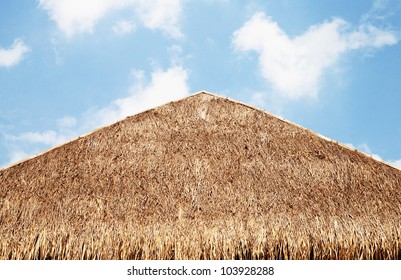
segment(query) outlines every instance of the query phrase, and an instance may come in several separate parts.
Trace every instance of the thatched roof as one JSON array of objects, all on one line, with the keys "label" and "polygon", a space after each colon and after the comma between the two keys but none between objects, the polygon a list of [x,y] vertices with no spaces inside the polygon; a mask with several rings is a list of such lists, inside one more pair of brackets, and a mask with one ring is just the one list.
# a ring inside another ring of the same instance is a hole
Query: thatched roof
[{"label": "thatched roof", "polygon": [[257,109],[228,99],[205,93],[199,93],[184,99],[134,115],[23,162],[0,171],[0,258],[10,259],[39,258],[73,259],[82,258],[124,259],[131,258],[170,259],[292,258],[297,259],[320,258],[401,258],[401,171],[363,154]]}]

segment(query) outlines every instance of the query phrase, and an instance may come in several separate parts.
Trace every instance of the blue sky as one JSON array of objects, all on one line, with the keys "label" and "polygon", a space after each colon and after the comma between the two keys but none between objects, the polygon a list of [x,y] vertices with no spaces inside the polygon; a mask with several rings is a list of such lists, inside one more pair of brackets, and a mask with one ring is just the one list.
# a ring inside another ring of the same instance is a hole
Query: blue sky
[{"label": "blue sky", "polygon": [[401,168],[401,1],[397,0],[332,0],[328,1],[296,0],[271,1],[191,0],[152,1],[138,0],[56,0],[20,1],[2,0],[0,7],[0,167],[4,167],[93,130],[149,108],[204,90],[244,102],[281,116],[293,122],[395,165]]}]

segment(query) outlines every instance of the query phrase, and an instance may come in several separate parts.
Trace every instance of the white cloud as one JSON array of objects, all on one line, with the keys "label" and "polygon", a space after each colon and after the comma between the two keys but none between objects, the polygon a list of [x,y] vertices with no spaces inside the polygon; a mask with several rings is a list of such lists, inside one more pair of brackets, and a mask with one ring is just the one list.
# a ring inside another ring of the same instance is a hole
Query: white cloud
[{"label": "white cloud", "polygon": [[128,0],[87,0],[83,1],[79,0],[39,0],[39,7],[47,11],[51,19],[56,22],[59,28],[69,37],[70,37],[77,33],[92,32],[94,25],[104,16],[113,9],[119,9],[128,5],[132,1]]},{"label": "white cloud", "polygon": [[48,148],[56,146],[66,142],[71,139],[79,135],[79,129],[76,129],[77,119],[71,116],[66,116],[57,120],[58,129],[54,130],[49,130],[42,132],[27,132],[16,135],[4,135],[4,139],[6,140],[6,144],[9,148],[9,160],[7,166],[22,160],[39,153],[44,148]]},{"label": "white cloud", "polygon": [[188,76],[187,70],[180,66],[173,66],[165,70],[157,69],[151,73],[151,77],[149,81],[145,81],[145,75],[143,71],[133,71],[132,76],[134,80],[134,84],[129,90],[129,95],[124,98],[117,99],[108,106],[97,110],[88,110],[80,120],[72,116],[65,116],[57,120],[57,129],[40,132],[28,132],[17,135],[5,135],[6,144],[10,147],[9,152],[10,164],[32,155],[36,154],[45,147],[48,148],[61,144],[93,129],[101,127],[119,120],[125,117],[177,99],[183,98],[189,94],[189,87],[187,82]]},{"label": "white cloud", "polygon": [[399,167],[397,168],[401,169],[401,159],[397,160],[388,162],[396,167]]},{"label": "white cloud", "polygon": [[133,22],[129,20],[118,20],[113,27],[113,29],[114,33],[118,35],[122,35],[130,33],[134,30],[135,26]]},{"label": "white cloud", "polygon": [[10,67],[14,66],[20,62],[23,58],[26,53],[30,51],[30,48],[20,39],[16,39],[10,49],[4,49],[0,48],[0,67]]},{"label": "white cloud", "polygon": [[379,155],[375,153],[373,153],[371,149],[367,143],[363,143],[359,145],[358,144],[356,148],[353,144],[349,143],[347,143],[343,144],[349,147],[349,148],[354,150],[355,149],[359,150],[377,160],[387,162],[391,165],[392,165],[400,169],[401,169],[401,159],[397,160],[383,160],[383,158]]},{"label": "white cloud", "polygon": [[31,155],[21,150],[13,150],[12,152],[11,150],[9,157],[9,161],[7,165],[5,166],[7,166],[20,161],[30,156]]},{"label": "white cloud", "polygon": [[62,129],[69,129],[74,127],[77,123],[77,119],[75,117],[71,116],[65,116],[57,120],[57,122],[58,126]]},{"label": "white cloud", "polygon": [[387,0],[375,0],[372,5],[370,9],[361,17],[361,22],[365,23],[368,22],[377,21],[381,21],[385,20],[390,17],[394,14],[394,10],[388,8],[389,1]]},{"label": "white cloud", "polygon": [[[9,158],[7,166],[14,163],[35,155],[39,153],[44,149],[56,146],[66,142],[70,139],[77,136],[76,131],[70,130],[63,126],[72,124],[63,123],[59,123],[59,128],[57,131],[53,130],[49,130],[42,132],[27,132],[17,135],[5,135],[6,144],[9,148],[9,152],[8,156]],[[67,122],[67,118],[63,121]]]},{"label": "white cloud", "polygon": [[49,131],[41,132],[29,132],[23,133],[17,136],[10,135],[6,136],[7,141],[8,140],[20,142],[25,142],[32,143],[41,144],[49,146],[55,146],[67,141],[67,138],[63,135],[58,133],[58,132],[51,130],[47,130]]},{"label": "white cloud", "polygon": [[250,104],[256,107],[261,107],[259,108],[265,107],[266,103],[267,95],[265,92],[261,92],[257,91],[258,92],[253,92],[249,101]]},{"label": "white cloud", "polygon": [[182,33],[178,27],[179,17],[182,11],[182,0],[171,0],[167,1],[163,0],[155,0],[151,1],[145,0],[135,0],[136,6],[136,13],[141,20],[145,27],[153,30],[156,29],[160,29],[175,38],[182,37]]},{"label": "white cloud", "polygon": [[115,100],[112,104],[105,108],[101,109],[96,112],[88,112],[86,115],[86,127],[91,128],[99,127],[119,120],[127,116],[143,111],[170,101],[182,98],[189,94],[189,87],[187,83],[188,75],[187,70],[180,66],[174,66],[164,71],[159,69],[152,72],[150,82],[147,84],[143,83],[144,75],[143,71],[135,71],[133,74],[135,81],[135,83],[130,90],[130,95],[127,97]]},{"label": "white cloud", "polygon": [[343,145],[344,145],[351,149],[356,149],[356,148],[353,144],[349,143],[343,143]]},{"label": "white cloud", "polygon": [[[179,21],[182,9],[182,4],[183,0],[172,0],[168,1],[158,0],[153,1],[141,0],[87,0],[83,1],[79,0],[39,0],[39,7],[46,10],[52,20],[56,22],[59,28],[68,38],[80,33],[91,33],[96,24],[105,16],[114,11],[120,11],[128,9],[132,9],[133,13],[137,16],[144,26],[151,29],[157,29],[161,30],[170,36],[176,38],[182,36],[179,27]],[[124,30],[128,27],[125,23]]]},{"label": "white cloud", "polygon": [[366,143],[361,143],[363,144],[358,145],[358,149],[359,149],[363,152],[369,155],[373,158],[380,161],[384,161],[383,160],[379,155],[372,152],[370,148]]},{"label": "white cloud", "polygon": [[382,161],[383,161],[382,157],[380,155],[373,153],[371,149],[370,148],[367,143],[363,143],[358,145],[355,147],[353,144],[349,143],[344,143],[345,146],[349,147],[349,148],[354,150],[358,150],[368,155],[377,160]]},{"label": "white cloud", "polygon": [[319,91],[322,78],[325,70],[336,63],[341,55],[348,51],[364,48],[378,48],[397,43],[398,39],[393,32],[377,28],[366,23],[360,26],[356,31],[352,31],[349,24],[343,20],[338,18],[319,24],[311,26],[304,34],[291,38],[280,28],[278,24],[261,12],[257,12],[239,29],[233,33],[233,44],[236,50],[244,52],[253,51],[258,53],[261,74],[271,85],[274,90],[286,98],[295,99],[303,96],[316,97]]},{"label": "white cloud", "polygon": [[350,33],[346,39],[347,47],[349,49],[357,49],[366,47],[379,48],[388,45],[393,45],[397,43],[398,39],[395,34],[391,32],[386,30],[380,29],[370,24],[363,24],[365,25],[360,25],[357,31]]}]

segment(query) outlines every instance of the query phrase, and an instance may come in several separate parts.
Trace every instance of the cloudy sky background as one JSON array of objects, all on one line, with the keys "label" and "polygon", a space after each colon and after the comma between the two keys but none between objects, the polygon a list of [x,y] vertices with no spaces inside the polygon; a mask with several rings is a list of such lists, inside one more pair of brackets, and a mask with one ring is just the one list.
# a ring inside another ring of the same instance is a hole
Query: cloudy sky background
[{"label": "cloudy sky background", "polygon": [[302,126],[401,167],[401,4],[400,0],[339,0],[321,1],[315,0],[251,1],[217,0],[153,0],[56,0],[22,1],[2,0],[0,7],[0,167],[4,167],[95,129],[149,108],[204,90],[244,102],[281,116]]}]

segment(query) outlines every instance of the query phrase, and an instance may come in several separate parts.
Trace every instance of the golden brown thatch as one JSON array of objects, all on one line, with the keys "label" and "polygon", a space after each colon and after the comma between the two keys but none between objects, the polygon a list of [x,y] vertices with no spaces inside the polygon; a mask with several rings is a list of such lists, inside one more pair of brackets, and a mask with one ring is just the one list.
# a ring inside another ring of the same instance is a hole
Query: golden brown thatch
[{"label": "golden brown thatch", "polygon": [[227,99],[205,93],[201,93],[133,116],[51,150],[41,155],[0,171],[0,258],[9,259],[268,259],[401,259],[401,171],[264,112]]}]

